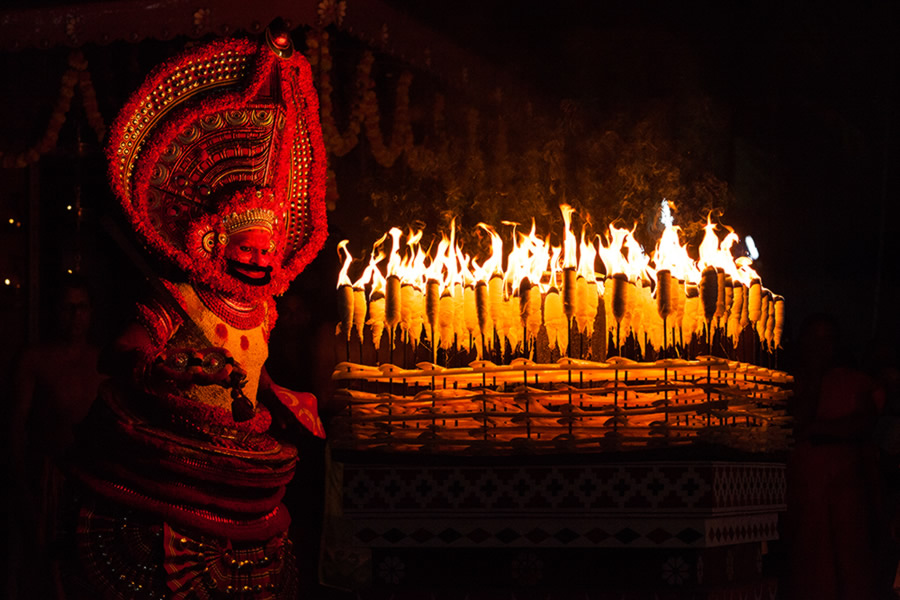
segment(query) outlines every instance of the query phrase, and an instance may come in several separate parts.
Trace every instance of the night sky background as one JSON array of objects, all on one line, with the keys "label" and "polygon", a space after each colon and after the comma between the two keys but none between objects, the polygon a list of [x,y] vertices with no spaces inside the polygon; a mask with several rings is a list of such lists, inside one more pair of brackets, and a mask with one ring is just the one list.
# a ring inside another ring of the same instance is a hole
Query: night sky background
[{"label": "night sky background", "polygon": [[[707,133],[709,170],[728,184],[731,199],[721,220],[755,239],[761,255],[757,265],[766,285],[787,298],[789,337],[809,315],[822,312],[837,316],[846,331],[846,351],[863,361],[877,336],[898,341],[898,270],[897,127],[898,3],[834,4],[783,2],[730,3],[726,2],[488,2],[473,0],[438,3],[392,0],[393,4],[428,23],[519,81],[538,95],[552,100],[575,99],[602,123],[605,116],[620,112],[650,110],[655,105],[675,106],[671,113],[689,116],[697,110],[712,112],[722,127]],[[686,128],[680,135],[698,135]]]}]

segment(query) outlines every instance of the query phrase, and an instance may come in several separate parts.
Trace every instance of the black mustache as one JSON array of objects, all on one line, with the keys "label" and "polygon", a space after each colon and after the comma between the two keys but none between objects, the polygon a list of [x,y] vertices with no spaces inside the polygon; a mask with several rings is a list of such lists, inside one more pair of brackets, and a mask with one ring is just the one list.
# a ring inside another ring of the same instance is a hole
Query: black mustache
[{"label": "black mustache", "polygon": [[[269,284],[271,279],[272,266],[263,267],[240,262],[234,260],[226,259],[226,272],[239,281],[247,285],[257,287],[261,287]],[[244,271],[263,273],[264,275],[260,277],[252,277]]]},{"label": "black mustache", "polygon": [[271,274],[273,267],[269,266],[259,266],[241,262],[231,259],[227,259],[226,261],[229,268],[234,269],[239,267],[241,270],[252,272],[260,272],[268,274]]}]

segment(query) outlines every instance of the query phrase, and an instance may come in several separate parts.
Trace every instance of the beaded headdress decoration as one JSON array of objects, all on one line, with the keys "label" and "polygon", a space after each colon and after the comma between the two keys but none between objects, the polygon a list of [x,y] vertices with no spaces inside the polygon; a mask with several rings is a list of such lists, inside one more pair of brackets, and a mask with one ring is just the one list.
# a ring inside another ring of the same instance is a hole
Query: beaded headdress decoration
[{"label": "beaded headdress decoration", "polygon": [[248,229],[255,228],[260,228],[272,231],[275,219],[273,210],[261,208],[251,208],[241,213],[234,212],[234,213],[223,215],[222,221],[227,235]]},{"label": "beaded headdress decoration", "polygon": [[216,289],[223,278],[215,259],[230,234],[253,225],[271,230],[281,258],[266,293],[280,293],[319,251],[327,235],[324,203],[325,185],[325,152],[318,116],[318,102],[308,62],[300,53],[294,52],[288,35],[267,33],[264,41],[227,39],[194,48],[156,68],[116,118],[108,154],[113,188],[133,226],[151,249],[167,257],[191,277]]}]

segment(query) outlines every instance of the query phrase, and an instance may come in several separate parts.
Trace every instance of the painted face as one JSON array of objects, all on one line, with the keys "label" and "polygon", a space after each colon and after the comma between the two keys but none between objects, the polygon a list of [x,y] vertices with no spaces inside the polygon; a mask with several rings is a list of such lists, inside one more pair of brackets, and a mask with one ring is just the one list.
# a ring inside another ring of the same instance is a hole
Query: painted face
[{"label": "painted face", "polygon": [[259,286],[267,285],[271,280],[271,272],[272,250],[271,252],[272,233],[266,229],[258,228],[253,228],[236,232],[230,235],[224,253],[228,274],[248,285]]}]

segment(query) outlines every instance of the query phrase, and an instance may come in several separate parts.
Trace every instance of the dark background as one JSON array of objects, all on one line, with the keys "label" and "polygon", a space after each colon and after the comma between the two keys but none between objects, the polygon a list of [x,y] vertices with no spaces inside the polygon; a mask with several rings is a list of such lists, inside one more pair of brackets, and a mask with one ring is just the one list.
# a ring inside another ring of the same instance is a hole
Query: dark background
[{"label": "dark background", "polygon": [[706,131],[676,130],[676,137],[706,136],[707,168],[728,184],[730,195],[722,221],[755,238],[761,255],[757,266],[766,285],[787,298],[789,336],[807,316],[823,311],[839,317],[847,335],[846,351],[863,360],[874,336],[898,340],[898,287],[897,128],[898,3],[708,2],[481,2],[474,0],[440,3],[394,0],[390,3],[403,8],[523,82],[538,95],[555,99],[574,99],[602,124],[612,115],[661,107],[690,124],[696,110],[711,112],[722,127]]},{"label": "dark background", "polygon": [[[756,266],[766,286],[786,297],[788,319],[785,344],[788,353],[802,321],[820,311],[836,315],[845,327],[844,353],[864,362],[875,338],[887,339],[894,349],[900,339],[898,160],[897,113],[898,3],[742,2],[651,2],[550,0],[542,2],[385,0],[389,4],[471,52],[505,79],[516,82],[510,104],[531,99],[552,117],[563,101],[575,101],[585,122],[599,131],[635,123],[650,115],[667,124],[648,139],[688,158],[727,185],[722,221],[755,238],[761,257]],[[110,338],[139,290],[141,276],[110,238],[102,217],[120,218],[105,181],[105,165],[99,144],[88,135],[87,155],[78,159],[71,151],[76,131],[71,122],[62,130],[60,149],[41,159],[41,269],[49,274],[72,266],[71,239],[79,237],[84,260],[102,265],[95,276],[103,286],[95,311],[101,340]],[[3,150],[25,147],[44,131],[68,49],[55,47],[3,53]],[[110,119],[152,66],[186,40],[148,40],[126,51],[123,43],[84,48],[92,61],[103,115]],[[12,190],[27,188],[27,173],[4,169],[0,199],[0,241],[10,275],[27,286],[25,228],[7,227],[6,220],[27,218],[27,197]],[[26,340],[27,288],[0,290],[5,342],[0,358],[4,374]],[[326,314],[338,268],[330,248],[294,285],[297,294],[319,299],[325,307],[311,308],[312,316]],[[309,359],[311,345],[297,345],[296,330],[310,336],[314,328],[299,310],[292,330],[290,313],[284,313],[276,334],[297,352],[280,354],[282,371]],[[337,237],[344,222],[361,222],[347,181],[343,200],[329,217]],[[84,231],[79,233],[71,211],[65,210],[77,177],[83,177]],[[58,6],[63,2],[17,0],[8,6]],[[314,501],[306,517],[314,520],[320,512]],[[370,230],[363,247],[384,231]],[[278,381],[305,390],[304,381]],[[41,312],[46,314],[48,294],[42,294]]]},{"label": "dark background", "polygon": [[[818,311],[837,315],[847,331],[846,350],[862,361],[874,336],[897,340],[900,293],[897,282],[898,226],[897,190],[898,138],[896,131],[898,10],[896,2],[853,3],[591,2],[511,2],[464,0],[445,2],[390,0],[385,4],[410,16],[417,29],[435,31],[481,61],[506,88],[509,107],[532,101],[545,121],[555,119],[566,101],[576,104],[587,135],[634,135],[634,123],[652,122],[646,144],[665,147],[672,161],[689,161],[692,168],[725,184],[720,221],[755,239],[761,255],[757,267],[766,286],[787,298],[787,347],[803,319]],[[76,177],[83,178],[86,228],[117,209],[106,188],[102,149],[81,119],[88,152],[73,174],[75,125],[68,121],[60,134],[59,149],[41,159],[43,244],[64,246],[77,230],[63,203]],[[41,134],[53,105],[68,47],[10,50],[3,55],[4,149],[25,148]],[[151,67],[187,39],[86,47],[103,116],[109,120]],[[371,187],[388,180],[403,194],[404,179],[343,177],[337,168],[344,201],[329,217],[335,237],[361,222]],[[111,262],[102,278],[128,279],[115,271],[130,268],[99,231],[80,236],[87,252]],[[8,228],[4,216],[4,252],[14,276],[24,282],[24,229]],[[296,284],[300,290],[330,277],[335,258],[330,254]],[[21,221],[28,201],[4,188],[1,208]],[[64,270],[71,258],[43,256],[42,270]],[[383,233],[379,225],[358,235],[361,250]],[[24,289],[14,298],[4,289],[3,306],[23,309]],[[48,1],[12,3],[22,7],[78,5]],[[483,83],[470,85],[472,95],[489,95],[492,89]],[[510,108],[510,118],[527,129],[527,118]],[[619,214],[594,214],[595,221],[608,222]],[[21,171],[5,170],[4,177],[21,177]],[[511,143],[510,158],[515,165],[517,146]],[[566,198],[589,206],[591,198]],[[119,284],[112,292],[131,292]]]}]

